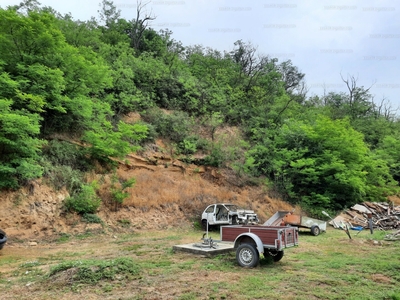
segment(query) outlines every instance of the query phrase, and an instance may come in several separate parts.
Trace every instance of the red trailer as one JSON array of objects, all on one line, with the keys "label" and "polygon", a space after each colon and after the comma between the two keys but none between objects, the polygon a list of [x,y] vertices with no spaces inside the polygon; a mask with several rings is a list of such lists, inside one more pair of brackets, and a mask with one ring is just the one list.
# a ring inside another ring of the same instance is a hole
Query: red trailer
[{"label": "red trailer", "polygon": [[222,226],[220,230],[221,232],[221,242],[233,242],[236,250],[236,257],[238,264],[244,267],[254,267],[258,265],[260,254],[262,254],[266,257],[271,257],[276,262],[283,258],[285,248],[293,247],[298,245],[298,227],[275,226],[255,225],[237,225],[235,226]]}]

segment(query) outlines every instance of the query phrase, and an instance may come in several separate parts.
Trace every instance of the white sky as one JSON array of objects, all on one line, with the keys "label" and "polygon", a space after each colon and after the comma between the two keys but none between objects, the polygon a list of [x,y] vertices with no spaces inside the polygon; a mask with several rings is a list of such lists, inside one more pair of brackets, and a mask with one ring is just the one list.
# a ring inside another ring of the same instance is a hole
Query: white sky
[{"label": "white sky", "polygon": [[[186,46],[198,44],[220,50],[232,51],[235,41],[241,39],[258,47],[259,53],[276,57],[281,61],[290,59],[305,74],[310,96],[314,94],[321,95],[325,91],[346,91],[345,85],[342,81],[340,74],[358,77],[358,85],[366,87],[373,85],[371,91],[375,96],[375,102],[379,103],[384,97],[390,102],[392,108],[400,108],[400,0],[363,1],[349,0],[345,1],[341,0],[255,0],[251,1],[235,0],[158,0],[146,1],[142,3],[150,3],[145,7],[157,17],[149,26],[156,30],[168,28],[173,31],[173,38]],[[93,16],[98,18],[100,0],[38,0],[42,5],[51,7],[63,14],[70,12],[75,19],[86,20]],[[134,19],[136,12],[136,0],[113,0],[114,4],[121,10],[121,16],[128,20]],[[21,0],[0,0],[0,7],[18,4]]]}]

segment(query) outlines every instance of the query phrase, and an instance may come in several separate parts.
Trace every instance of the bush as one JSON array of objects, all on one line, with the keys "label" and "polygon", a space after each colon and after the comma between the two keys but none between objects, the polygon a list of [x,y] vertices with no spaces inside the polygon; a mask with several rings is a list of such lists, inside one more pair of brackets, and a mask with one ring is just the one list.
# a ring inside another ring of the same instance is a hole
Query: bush
[{"label": "bush", "polygon": [[65,166],[69,166],[73,169],[80,170],[84,172],[90,170],[91,165],[87,158],[85,154],[85,150],[81,149],[81,147],[71,143],[57,140],[51,140],[43,149],[43,154],[49,162],[53,165],[59,166],[60,165]]},{"label": "bush", "polygon": [[[117,210],[119,206],[121,206],[126,198],[129,197],[129,193],[125,190],[128,188],[133,186],[136,182],[135,178],[131,178],[127,180],[119,180],[115,173],[112,178],[111,192],[113,204],[114,204],[114,209]],[[117,187],[117,182],[119,182],[121,187]]]},{"label": "bush", "polygon": [[44,176],[53,187],[57,190],[59,190],[65,186],[67,190],[71,195],[76,193],[81,189],[83,180],[83,174],[81,171],[72,169],[70,166],[54,165],[49,161],[42,160],[41,164],[43,165],[44,169]]},{"label": "bush", "polygon": [[97,210],[101,204],[101,200],[96,194],[96,182],[92,182],[92,184],[88,185],[83,185],[80,191],[75,195],[71,197],[66,199],[65,204],[66,209],[70,211],[74,211],[80,214],[94,214]]},{"label": "bush", "polygon": [[197,148],[196,141],[194,141],[190,139],[184,139],[183,141],[178,144],[178,149],[182,154],[187,155],[194,154],[197,150]]},{"label": "bush", "polygon": [[203,150],[207,151],[209,147],[209,142],[206,140],[199,137],[195,135],[190,135],[192,136],[185,137],[183,141],[177,144],[177,149],[179,153],[186,155],[194,154],[195,153],[199,150]]},{"label": "bush", "polygon": [[183,141],[188,136],[194,125],[193,119],[186,113],[181,111],[175,111],[170,114],[164,113],[161,109],[155,108],[157,109],[152,109],[143,114],[145,121],[152,124],[159,135],[163,137],[167,138],[174,142],[179,143]]},{"label": "bush", "polygon": [[220,144],[215,144],[210,154],[206,157],[205,157],[204,162],[207,166],[208,165],[216,167],[220,167],[223,166],[224,162],[227,160],[222,148]]},{"label": "bush", "polygon": [[82,220],[87,223],[94,223],[103,224],[103,222],[100,217],[95,214],[88,213],[84,213],[82,217]]}]

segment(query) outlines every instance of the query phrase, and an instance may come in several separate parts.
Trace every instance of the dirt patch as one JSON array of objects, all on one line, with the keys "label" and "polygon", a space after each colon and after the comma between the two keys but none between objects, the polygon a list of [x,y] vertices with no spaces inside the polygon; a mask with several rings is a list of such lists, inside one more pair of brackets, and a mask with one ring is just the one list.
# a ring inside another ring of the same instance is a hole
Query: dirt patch
[{"label": "dirt patch", "polygon": [[389,277],[382,274],[373,274],[372,276],[372,280],[379,283],[392,283],[392,279]]}]

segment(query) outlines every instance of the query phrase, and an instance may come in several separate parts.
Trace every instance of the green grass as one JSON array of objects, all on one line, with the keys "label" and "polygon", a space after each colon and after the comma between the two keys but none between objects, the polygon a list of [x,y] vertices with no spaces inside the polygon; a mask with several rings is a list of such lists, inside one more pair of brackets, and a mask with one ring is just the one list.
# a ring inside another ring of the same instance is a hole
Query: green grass
[{"label": "green grass", "polygon": [[[400,300],[400,250],[400,242],[384,242],[385,232],[376,232],[372,235],[366,231],[352,235],[351,241],[343,231],[331,229],[317,237],[305,233],[300,235],[298,247],[285,250],[285,255],[281,261],[277,263],[262,258],[258,267],[251,269],[238,266],[234,252],[209,258],[199,255],[171,251],[173,245],[187,243],[188,237],[196,243],[202,235],[202,231],[190,230],[184,232],[171,230],[123,234],[111,239],[105,234],[94,234],[81,245],[79,237],[73,236],[62,244],[54,243],[59,250],[46,254],[42,252],[35,258],[24,259],[13,256],[0,257],[0,264],[3,268],[0,278],[0,287],[6,292],[21,287],[21,292],[29,285],[35,286],[34,298],[51,299],[55,295],[69,297],[71,292],[74,296],[82,293],[82,297],[110,298],[114,294],[123,299],[171,298],[176,299],[343,299],[365,299]],[[27,299],[23,294],[17,294],[14,299]],[[91,247],[91,242],[96,242],[96,247]],[[213,233],[214,240],[219,238]]]},{"label": "green grass", "polygon": [[65,233],[61,233],[56,241],[56,242],[60,243],[64,243],[68,241],[69,241],[69,240],[71,236],[70,234]]},{"label": "green grass", "polygon": [[[294,299],[391,299],[400,292],[400,288],[396,283],[399,279],[400,268],[396,262],[400,261],[399,244],[373,245],[372,240],[381,240],[384,236],[381,232],[373,235],[355,236],[350,240],[343,232],[331,230],[327,233],[317,237],[305,235],[300,235],[300,246],[294,251],[287,250],[285,256],[281,262],[269,267],[252,270],[251,274],[246,274],[240,284],[236,287],[232,287],[234,291],[241,292],[245,295],[243,299],[269,298],[274,299],[290,299],[290,295],[297,295]],[[309,248],[309,251],[304,251],[303,248]],[[286,296],[282,297],[282,291]]]},{"label": "green grass", "polygon": [[134,260],[127,258],[119,258],[114,260],[87,260],[67,261],[52,267],[49,274],[49,278],[51,278],[57,274],[73,269],[74,271],[69,280],[69,282],[76,283],[91,284],[95,284],[102,280],[115,280],[121,277],[120,276],[131,279],[134,278],[139,277],[140,269]]}]

